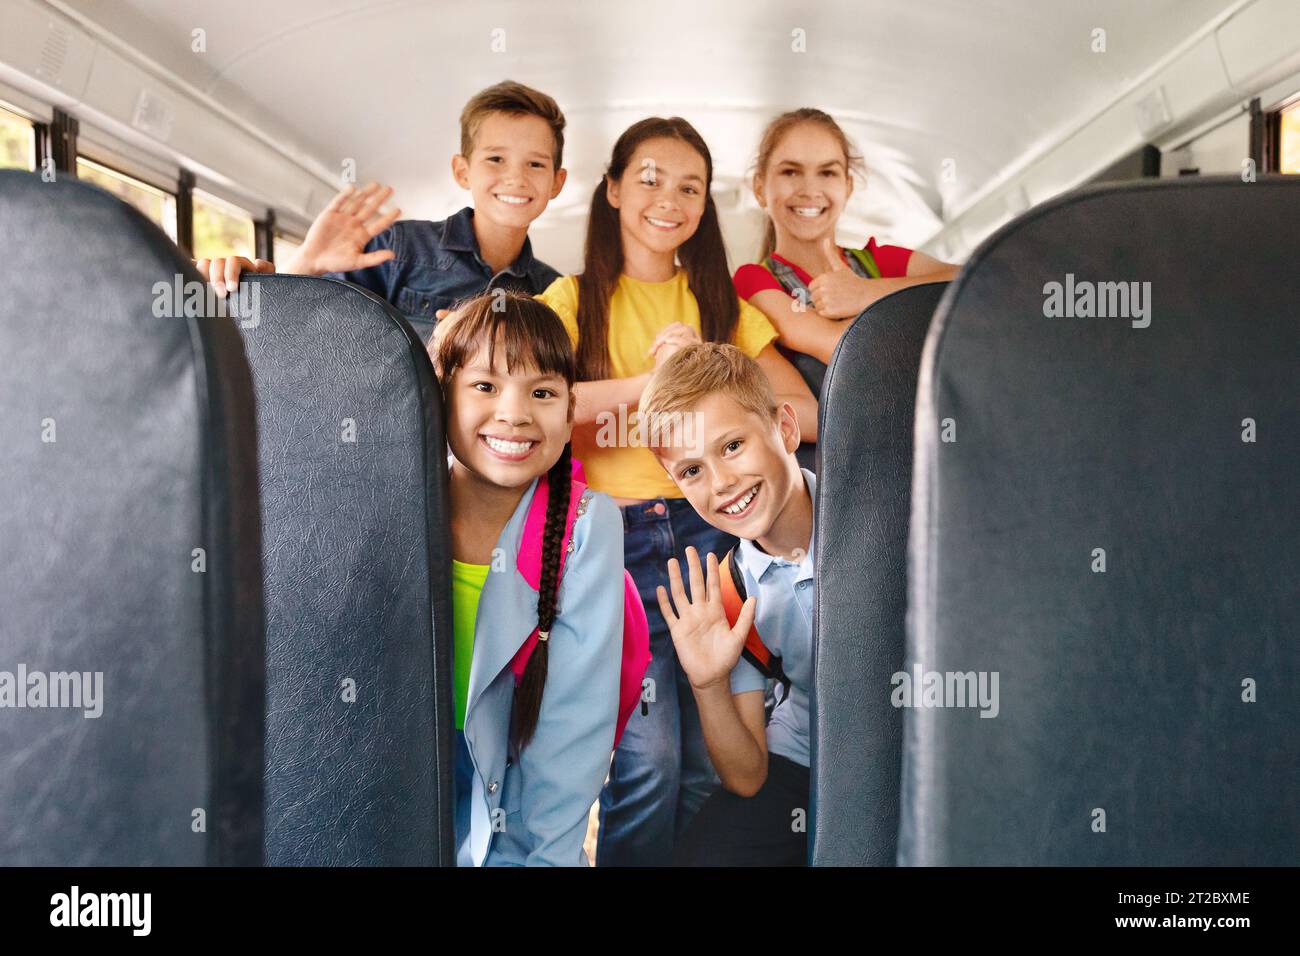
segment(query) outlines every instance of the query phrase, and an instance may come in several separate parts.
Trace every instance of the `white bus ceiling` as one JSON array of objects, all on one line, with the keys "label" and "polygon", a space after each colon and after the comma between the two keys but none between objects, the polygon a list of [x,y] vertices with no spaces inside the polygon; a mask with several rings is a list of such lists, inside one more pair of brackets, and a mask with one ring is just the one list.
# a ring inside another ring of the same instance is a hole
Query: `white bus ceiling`
[{"label": "white bus ceiling", "polygon": [[184,0],[1,0],[0,82],[81,117],[83,133],[168,156],[235,201],[276,207],[282,221],[304,225],[329,198],[346,160],[355,160],[358,178],[389,182],[408,217],[443,217],[466,201],[448,173],[460,104],[475,90],[508,76],[552,92],[566,112],[569,185],[533,229],[539,253],[561,270],[578,267],[586,203],[618,131],[648,113],[680,113],[700,128],[716,157],[716,189],[733,262],[751,259],[761,220],[747,183],[759,132],[774,113],[810,104],[836,115],[865,153],[870,174],[841,224],[846,237],[872,234],[959,260],[988,232],[1026,207],[1077,184],[1145,141],[1171,148],[1195,128],[1242,107],[1252,93],[1300,73],[1300,61],[1286,38],[1300,32],[1300,5],[1287,0],[993,1],[940,0],[908,5],[872,0],[823,2],[796,12],[780,2],[602,4],[592,0],[419,3],[414,0],[284,0],[213,5]]},{"label": "white bus ceiling", "polygon": [[846,239],[871,234],[960,261],[987,232],[1026,207],[1085,180],[1144,141],[1171,148],[1188,132],[1236,109],[1267,83],[1287,81],[1300,67],[1288,39],[1300,31],[1300,5],[1287,0],[934,1],[906,5],[880,0],[817,3],[799,11],[777,2],[452,2],[309,0],[215,4],[179,0],[1,0],[0,82],[78,115],[86,137],[122,142],[197,170],[202,183],[234,200],[276,207],[282,222],[304,226],[332,193],[345,161],[354,159],[359,179],[390,183],[406,216],[440,218],[468,201],[448,174],[460,107],[473,91],[507,77],[550,91],[566,111],[568,186],[533,229],[537,251],[562,271],[578,268],[587,201],[617,133],[643,115],[681,113],[700,128],[716,158],[716,194],[733,264],[752,258],[761,220],[748,186],[748,173],[763,124],[783,109],[814,105],[837,117],[864,153],[870,174],[840,225]]}]

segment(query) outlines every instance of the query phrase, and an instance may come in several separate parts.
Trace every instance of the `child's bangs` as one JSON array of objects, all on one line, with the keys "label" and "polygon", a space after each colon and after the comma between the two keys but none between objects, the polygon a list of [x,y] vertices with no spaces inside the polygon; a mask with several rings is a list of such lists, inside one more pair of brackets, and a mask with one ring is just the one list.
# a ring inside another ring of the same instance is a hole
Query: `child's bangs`
[{"label": "child's bangs", "polygon": [[462,367],[486,345],[490,365],[495,365],[498,349],[503,349],[506,368],[510,375],[527,368],[562,377],[571,386],[576,378],[575,358],[569,337],[559,317],[545,304],[528,296],[496,292],[479,296],[463,305],[440,347],[440,365],[449,372]]}]

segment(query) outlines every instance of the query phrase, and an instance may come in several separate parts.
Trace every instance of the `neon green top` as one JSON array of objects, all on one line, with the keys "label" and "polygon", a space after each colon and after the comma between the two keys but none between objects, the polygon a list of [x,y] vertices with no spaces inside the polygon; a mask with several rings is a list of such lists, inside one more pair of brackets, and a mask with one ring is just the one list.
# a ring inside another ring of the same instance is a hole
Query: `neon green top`
[{"label": "neon green top", "polygon": [[478,605],[490,566],[466,563],[452,559],[453,629],[454,633],[453,673],[455,717],[457,730],[463,730],[468,699],[468,690],[474,645],[475,625]]}]

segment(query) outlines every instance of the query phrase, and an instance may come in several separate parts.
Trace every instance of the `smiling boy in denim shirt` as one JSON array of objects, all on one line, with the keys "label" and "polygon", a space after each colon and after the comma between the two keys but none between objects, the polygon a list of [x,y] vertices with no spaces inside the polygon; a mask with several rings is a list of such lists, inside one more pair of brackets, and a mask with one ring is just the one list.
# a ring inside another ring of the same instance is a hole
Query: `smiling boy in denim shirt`
[{"label": "smiling boy in denim shirt", "polygon": [[[455,302],[498,288],[530,294],[542,293],[560,274],[533,255],[527,229],[563,187],[567,173],[562,167],[564,116],[553,98],[514,81],[504,81],[477,93],[461,113],[461,152],[452,157],[452,174],[459,186],[470,191],[475,203],[443,221],[397,220],[401,210],[382,208],[393,191],[374,182],[359,190],[351,186],[339,193],[313,223],[303,244],[280,271],[345,279],[381,296],[405,314],[427,342],[439,311],[449,309]],[[195,263],[220,295],[237,285],[240,271],[273,272],[276,268],[268,261],[233,257]]]}]

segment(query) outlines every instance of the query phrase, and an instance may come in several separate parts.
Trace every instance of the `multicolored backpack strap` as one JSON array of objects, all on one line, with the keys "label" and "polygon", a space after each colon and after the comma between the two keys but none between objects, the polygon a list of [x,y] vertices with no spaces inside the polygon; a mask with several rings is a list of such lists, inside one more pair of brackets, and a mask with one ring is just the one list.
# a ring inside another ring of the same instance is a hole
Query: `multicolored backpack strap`
[{"label": "multicolored backpack strap", "polygon": [[812,297],[807,285],[797,274],[792,267],[772,256],[768,256],[762,260],[762,264],[777,280],[785,291],[792,297],[798,299],[806,306],[811,307]]},{"label": "multicolored backpack strap", "polygon": [[[783,687],[783,694],[788,696],[791,682],[784,672],[781,658],[773,653],[763,642],[755,625],[751,626],[742,651],[742,658],[748,661],[766,678],[779,681]],[[720,565],[721,596],[728,622],[734,626],[746,599],[746,589],[742,572],[734,559],[734,548],[726,554]]]},{"label": "multicolored backpack strap", "polygon": [[881,272],[871,252],[865,248],[851,248],[844,250],[849,256],[849,265],[859,275],[865,278],[881,278]]},{"label": "multicolored backpack strap", "polygon": [[[811,304],[811,294],[807,286],[792,267],[772,256],[767,256],[761,263],[777,280],[786,292],[807,304]],[[847,254],[847,263],[853,272],[862,278],[880,278],[882,273],[869,250],[853,248],[845,249],[841,247],[841,252]]]}]

